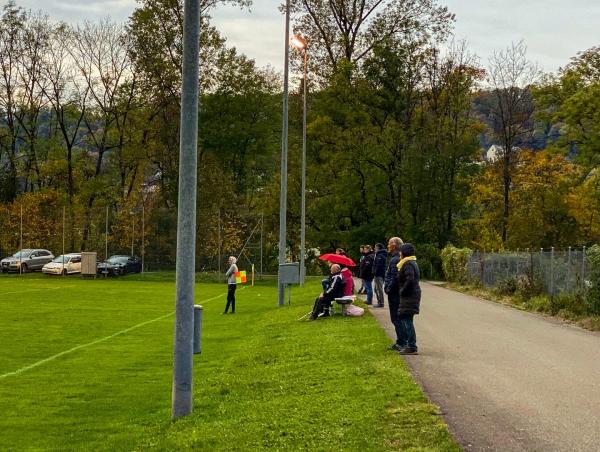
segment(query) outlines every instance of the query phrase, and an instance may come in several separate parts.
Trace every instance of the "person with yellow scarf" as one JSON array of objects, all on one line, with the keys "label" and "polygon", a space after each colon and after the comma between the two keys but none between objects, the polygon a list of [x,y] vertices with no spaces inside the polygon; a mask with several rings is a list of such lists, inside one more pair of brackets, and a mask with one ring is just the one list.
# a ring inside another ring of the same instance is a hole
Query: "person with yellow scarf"
[{"label": "person with yellow scarf", "polygon": [[414,355],[418,354],[418,350],[416,342],[416,334],[413,321],[414,315],[419,314],[421,297],[420,278],[420,271],[416,261],[415,250],[414,246],[408,242],[400,246],[400,260],[397,265],[398,272],[397,276],[399,297],[400,301],[397,313],[400,326],[400,331],[398,342],[401,347],[398,351],[401,355]]}]

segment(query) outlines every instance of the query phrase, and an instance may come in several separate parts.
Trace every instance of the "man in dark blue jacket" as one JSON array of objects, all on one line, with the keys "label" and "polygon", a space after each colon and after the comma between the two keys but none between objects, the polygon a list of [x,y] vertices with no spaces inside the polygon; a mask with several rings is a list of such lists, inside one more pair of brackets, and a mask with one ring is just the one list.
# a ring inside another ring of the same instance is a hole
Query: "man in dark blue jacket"
[{"label": "man in dark blue jacket", "polygon": [[375,246],[375,253],[373,265],[374,285],[374,290],[376,297],[378,303],[374,306],[380,308],[384,307],[384,293],[383,288],[386,269],[387,253],[383,244],[377,243]]},{"label": "man in dark blue jacket", "polygon": [[390,319],[395,329],[397,338],[395,343],[389,347],[394,350],[399,351],[406,345],[400,342],[403,336],[402,328],[398,316],[398,311],[400,300],[398,281],[398,270],[397,266],[400,261],[400,248],[404,241],[398,237],[391,237],[388,242],[388,250],[391,257],[385,275],[384,290],[388,297],[388,306],[390,313]]}]

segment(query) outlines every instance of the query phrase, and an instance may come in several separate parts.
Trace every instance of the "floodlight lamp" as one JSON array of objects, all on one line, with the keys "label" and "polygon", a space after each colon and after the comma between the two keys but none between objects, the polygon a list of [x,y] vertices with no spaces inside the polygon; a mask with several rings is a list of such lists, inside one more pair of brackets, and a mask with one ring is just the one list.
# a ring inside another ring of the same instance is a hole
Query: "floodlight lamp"
[{"label": "floodlight lamp", "polygon": [[307,41],[302,37],[300,35],[296,35],[291,39],[291,43],[296,49],[306,51],[308,47]]}]

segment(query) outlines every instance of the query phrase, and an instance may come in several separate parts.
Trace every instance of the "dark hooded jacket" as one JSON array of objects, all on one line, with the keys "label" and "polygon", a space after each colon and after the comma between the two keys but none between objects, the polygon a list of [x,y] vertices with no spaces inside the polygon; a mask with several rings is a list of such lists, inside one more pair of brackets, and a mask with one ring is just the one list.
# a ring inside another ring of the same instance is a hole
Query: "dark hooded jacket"
[{"label": "dark hooded jacket", "polygon": [[[409,315],[414,315],[419,314],[421,297],[420,278],[420,271],[416,261],[412,260],[404,263],[402,267],[398,270],[397,279],[398,288],[400,300],[398,311],[398,316]],[[412,244],[407,243],[400,246],[400,251],[402,258],[415,255],[415,250]]]},{"label": "dark hooded jacket", "polygon": [[386,269],[387,252],[384,248],[380,250],[376,251],[373,264],[373,271],[374,277],[385,277]]},{"label": "dark hooded jacket", "polygon": [[391,258],[385,273],[384,282],[384,292],[387,294],[397,292],[398,288],[398,272],[397,265],[400,260],[400,255],[397,249],[391,253]]},{"label": "dark hooded jacket", "polygon": [[359,271],[359,277],[364,280],[372,281],[374,277],[373,270],[373,266],[375,255],[373,252],[370,252],[365,254],[360,264]]}]

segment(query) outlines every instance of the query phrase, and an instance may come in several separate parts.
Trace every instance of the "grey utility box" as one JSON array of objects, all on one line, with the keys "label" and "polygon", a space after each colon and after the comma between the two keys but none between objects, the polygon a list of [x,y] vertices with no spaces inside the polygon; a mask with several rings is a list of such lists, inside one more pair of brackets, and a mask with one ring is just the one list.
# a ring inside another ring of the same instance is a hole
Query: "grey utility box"
[{"label": "grey utility box", "polygon": [[82,277],[96,277],[97,267],[97,252],[82,252],[81,269],[81,273]]},{"label": "grey utility box", "polygon": [[282,284],[300,284],[300,265],[297,261],[292,263],[279,264],[280,280]]}]

